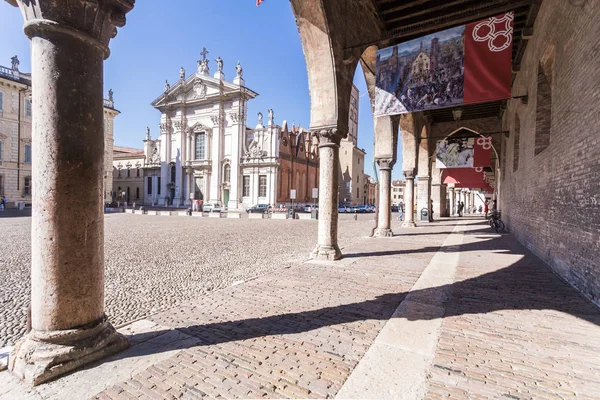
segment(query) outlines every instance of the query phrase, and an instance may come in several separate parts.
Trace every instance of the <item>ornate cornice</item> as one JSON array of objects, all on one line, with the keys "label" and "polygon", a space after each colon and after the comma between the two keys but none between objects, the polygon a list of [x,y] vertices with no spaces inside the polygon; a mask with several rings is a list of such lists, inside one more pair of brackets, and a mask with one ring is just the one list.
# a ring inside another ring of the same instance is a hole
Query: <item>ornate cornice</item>
[{"label": "ornate cornice", "polygon": [[110,52],[108,47],[110,40],[116,36],[118,27],[123,27],[126,23],[126,14],[133,9],[135,0],[73,0],[65,4],[57,1],[43,0],[32,1],[28,0],[8,0],[9,3],[20,8],[25,20],[24,31],[28,37],[32,38],[49,32],[65,34],[88,43],[98,48],[103,53],[104,58],[108,58]]}]

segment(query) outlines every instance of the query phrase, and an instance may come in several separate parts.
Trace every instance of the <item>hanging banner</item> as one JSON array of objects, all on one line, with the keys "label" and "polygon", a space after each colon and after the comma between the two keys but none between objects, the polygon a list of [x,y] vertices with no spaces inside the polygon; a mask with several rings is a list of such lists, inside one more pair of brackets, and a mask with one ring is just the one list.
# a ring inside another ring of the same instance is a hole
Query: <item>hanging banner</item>
[{"label": "hanging banner", "polygon": [[510,98],[512,42],[514,13],[505,14],[432,34],[394,46],[377,51],[376,80],[375,116],[391,115],[482,102],[486,102]]},{"label": "hanging banner", "polygon": [[474,168],[474,148],[475,138],[454,138],[450,137],[448,138],[437,142],[436,147],[436,167],[440,169],[455,168]]},{"label": "hanging banner", "polygon": [[490,137],[475,137],[474,152],[474,156],[473,167],[491,167],[491,160],[492,138]]}]

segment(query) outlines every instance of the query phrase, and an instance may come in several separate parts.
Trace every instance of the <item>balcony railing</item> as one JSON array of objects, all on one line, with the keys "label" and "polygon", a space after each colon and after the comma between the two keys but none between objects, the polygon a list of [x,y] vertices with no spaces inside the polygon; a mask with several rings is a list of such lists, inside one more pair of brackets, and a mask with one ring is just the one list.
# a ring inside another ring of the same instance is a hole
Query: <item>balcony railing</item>
[{"label": "balcony railing", "polygon": [[114,102],[113,100],[105,99],[103,101],[104,108],[105,107],[114,109]]}]

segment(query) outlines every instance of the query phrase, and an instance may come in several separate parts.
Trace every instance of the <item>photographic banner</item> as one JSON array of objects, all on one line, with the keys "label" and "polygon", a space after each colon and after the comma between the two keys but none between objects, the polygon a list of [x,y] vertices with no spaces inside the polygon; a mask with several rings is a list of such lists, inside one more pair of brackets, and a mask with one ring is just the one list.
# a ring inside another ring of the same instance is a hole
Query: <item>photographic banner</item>
[{"label": "photographic banner", "polygon": [[454,106],[458,105],[493,101],[510,98],[512,43],[514,13],[510,12],[502,15],[446,30],[377,51],[376,77],[375,116],[392,115]]},{"label": "photographic banner", "polygon": [[436,167],[440,169],[457,168],[482,168],[491,166],[491,160],[492,138],[482,136],[474,138],[457,138],[449,137],[436,143]]}]

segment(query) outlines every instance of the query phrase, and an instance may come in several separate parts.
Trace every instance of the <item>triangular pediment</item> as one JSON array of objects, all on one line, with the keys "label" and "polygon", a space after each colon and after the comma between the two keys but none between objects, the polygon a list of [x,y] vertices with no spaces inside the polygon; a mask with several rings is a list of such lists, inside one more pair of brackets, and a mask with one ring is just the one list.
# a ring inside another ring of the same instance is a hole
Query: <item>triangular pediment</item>
[{"label": "triangular pediment", "polygon": [[232,95],[240,97],[242,93],[250,98],[254,98],[258,94],[247,88],[242,87],[230,82],[220,80],[216,78],[198,73],[196,72],[184,80],[180,80],[167,90],[151,103],[152,107],[160,108],[169,105],[174,105],[185,102],[186,103],[200,102],[208,100],[213,100],[221,96],[230,96]]}]

